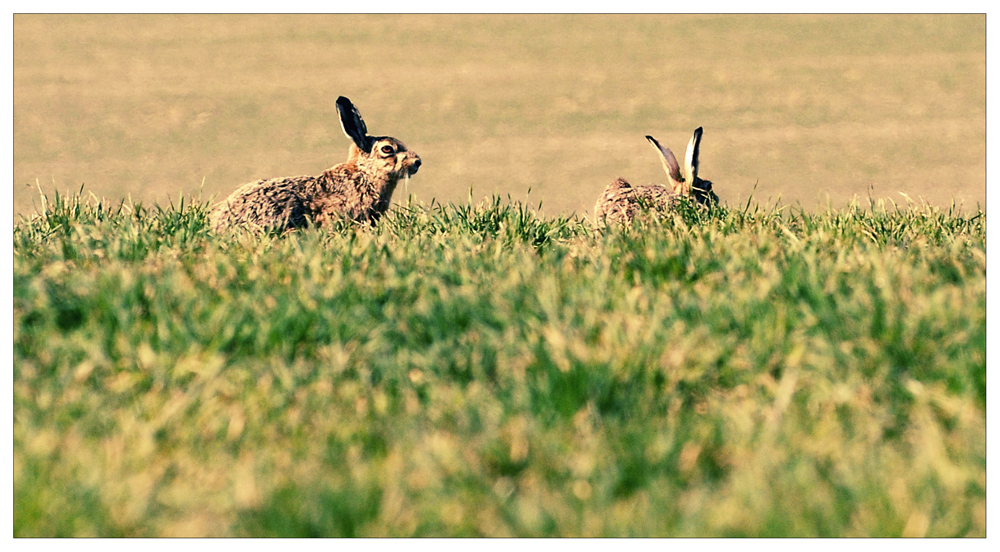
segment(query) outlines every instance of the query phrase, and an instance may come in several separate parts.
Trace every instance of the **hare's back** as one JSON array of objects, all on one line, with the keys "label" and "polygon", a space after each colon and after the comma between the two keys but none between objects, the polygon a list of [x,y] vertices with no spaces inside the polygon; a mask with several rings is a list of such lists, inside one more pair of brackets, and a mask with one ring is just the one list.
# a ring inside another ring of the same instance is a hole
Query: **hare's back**
[{"label": "hare's back", "polygon": [[594,211],[595,223],[599,226],[607,222],[617,222],[625,220],[630,220],[636,209],[635,191],[627,181],[619,178],[607,186],[603,193],[599,196],[595,204]]},{"label": "hare's back", "polygon": [[635,194],[637,199],[643,200],[651,206],[656,207],[666,207],[670,205],[672,201],[676,198],[676,194],[671,190],[663,186],[655,185],[649,186],[641,186],[635,187]]},{"label": "hare's back", "polygon": [[665,187],[656,185],[646,186],[632,186],[620,179],[608,186],[604,192],[598,199],[594,211],[596,224],[601,225],[607,222],[630,222],[637,213],[644,208],[662,209],[669,208],[676,197],[673,191]]},{"label": "hare's back", "polygon": [[607,188],[598,199],[595,209],[605,209],[626,204],[632,204],[645,203],[649,206],[666,206],[675,199],[676,195],[673,191],[665,187],[656,185],[642,186],[619,185],[617,181]]},{"label": "hare's back", "polygon": [[229,226],[243,226],[269,228],[289,228],[305,226],[310,215],[308,200],[315,186],[316,177],[307,175],[255,181],[242,186],[232,193],[228,198],[216,205],[210,217],[211,226],[219,232]]}]

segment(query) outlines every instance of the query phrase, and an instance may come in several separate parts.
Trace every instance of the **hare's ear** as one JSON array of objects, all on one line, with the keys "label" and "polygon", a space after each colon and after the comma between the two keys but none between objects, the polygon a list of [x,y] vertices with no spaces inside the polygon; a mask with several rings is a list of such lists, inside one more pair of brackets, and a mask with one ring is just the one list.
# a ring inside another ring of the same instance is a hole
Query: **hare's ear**
[{"label": "hare's ear", "polygon": [[673,188],[677,189],[684,180],[681,175],[679,165],[674,155],[670,149],[662,146],[651,136],[647,135],[646,138],[660,155],[661,162]]},{"label": "hare's ear", "polygon": [[372,140],[368,135],[366,126],[358,110],[348,98],[340,96],[336,101],[344,133],[364,152],[369,152]]},{"label": "hare's ear", "polygon": [[699,149],[703,131],[702,127],[698,127],[695,131],[688,145],[687,149],[685,165],[685,177],[686,181],[693,185],[697,177],[699,162]]}]

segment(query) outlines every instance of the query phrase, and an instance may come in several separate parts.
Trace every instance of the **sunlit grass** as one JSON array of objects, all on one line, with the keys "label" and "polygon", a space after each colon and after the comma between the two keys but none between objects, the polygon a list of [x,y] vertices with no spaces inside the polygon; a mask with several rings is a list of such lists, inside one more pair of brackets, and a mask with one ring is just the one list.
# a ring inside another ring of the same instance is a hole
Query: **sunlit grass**
[{"label": "sunlit grass", "polygon": [[488,536],[724,536],[983,536],[985,528],[985,219],[919,204],[896,205],[860,200],[845,208],[813,213],[751,202],[741,207],[640,217],[632,227],[595,232],[580,218],[544,218],[519,201],[398,206],[379,226],[297,231],[286,236],[209,235],[203,203],[181,200],[165,207],[102,202],[83,193],[45,198],[46,211],[18,222],[14,230],[14,535]]}]

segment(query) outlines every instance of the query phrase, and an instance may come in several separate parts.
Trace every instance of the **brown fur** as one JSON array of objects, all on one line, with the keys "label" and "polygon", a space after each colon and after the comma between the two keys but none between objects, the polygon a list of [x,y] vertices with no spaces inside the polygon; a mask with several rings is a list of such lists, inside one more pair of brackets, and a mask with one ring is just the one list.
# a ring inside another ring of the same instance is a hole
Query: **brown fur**
[{"label": "brown fur", "polygon": [[[211,228],[218,233],[234,227],[280,231],[304,227],[311,223],[321,227],[335,220],[349,219],[359,222],[374,224],[389,208],[392,195],[399,181],[417,172],[421,162],[417,154],[407,149],[401,141],[391,137],[369,137],[358,114],[361,132],[347,132],[357,142],[362,140],[356,136],[361,135],[364,145],[371,144],[369,151],[364,151],[355,143],[351,143],[347,160],[316,176],[300,176],[260,180],[246,184],[236,190],[225,200],[214,206],[209,216]],[[345,123],[345,132],[351,127]]]},{"label": "brown fur", "polygon": [[670,184],[670,188],[661,185],[633,186],[621,177],[610,183],[598,199],[594,208],[594,225],[600,227],[610,223],[618,223],[629,224],[644,206],[661,211],[673,208],[682,197],[690,197],[702,205],[718,202],[718,197],[712,190],[712,182],[697,177],[698,155],[702,128],[698,128],[689,144],[685,168],[686,177],[682,175],[680,167],[670,150],[661,146],[651,136],[646,137],[659,153]]}]

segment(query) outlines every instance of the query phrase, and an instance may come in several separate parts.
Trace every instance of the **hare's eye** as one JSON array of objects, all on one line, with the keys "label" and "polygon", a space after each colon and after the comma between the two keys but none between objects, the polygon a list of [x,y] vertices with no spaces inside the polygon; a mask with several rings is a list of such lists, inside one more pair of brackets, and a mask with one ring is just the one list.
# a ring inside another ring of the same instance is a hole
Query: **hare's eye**
[{"label": "hare's eye", "polygon": [[394,153],[394,149],[391,145],[385,145],[381,147],[381,152],[388,155],[388,154],[392,154]]}]

